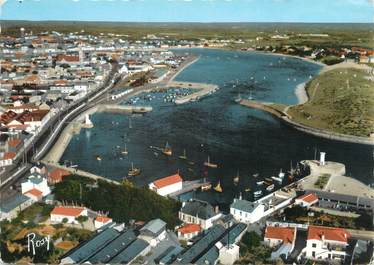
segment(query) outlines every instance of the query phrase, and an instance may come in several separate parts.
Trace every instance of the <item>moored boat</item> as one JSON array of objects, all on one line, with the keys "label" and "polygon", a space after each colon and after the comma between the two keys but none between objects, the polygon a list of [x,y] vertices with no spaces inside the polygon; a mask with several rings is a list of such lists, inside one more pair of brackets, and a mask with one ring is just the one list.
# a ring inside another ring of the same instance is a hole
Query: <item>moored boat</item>
[{"label": "moored boat", "polygon": [[204,166],[212,168],[216,168],[219,166],[217,164],[213,163],[210,162],[210,158],[209,155],[206,162],[204,162]]},{"label": "moored boat", "polygon": [[186,151],[184,148],[183,155],[180,155],[179,158],[185,160],[187,159],[186,152]]},{"label": "moored boat", "polygon": [[172,154],[172,150],[167,141],[166,144],[164,148],[163,147],[162,152],[164,155],[171,156]]},{"label": "moored boat", "polygon": [[274,186],[276,185],[273,184],[269,185],[266,189],[267,191],[271,191],[276,187]]},{"label": "moored boat", "polygon": [[220,182],[220,180],[214,188],[214,190],[221,193],[223,190],[221,186]]},{"label": "moored boat", "polygon": [[258,197],[262,195],[262,191],[261,190],[257,190],[259,191],[256,191],[253,193],[254,197]]},{"label": "moored boat", "polygon": [[140,170],[139,168],[134,167],[133,163],[131,163],[131,167],[128,171],[128,176],[135,176],[139,175],[141,171]]},{"label": "moored boat", "polygon": [[255,183],[259,186],[264,184],[264,181],[258,181]]}]

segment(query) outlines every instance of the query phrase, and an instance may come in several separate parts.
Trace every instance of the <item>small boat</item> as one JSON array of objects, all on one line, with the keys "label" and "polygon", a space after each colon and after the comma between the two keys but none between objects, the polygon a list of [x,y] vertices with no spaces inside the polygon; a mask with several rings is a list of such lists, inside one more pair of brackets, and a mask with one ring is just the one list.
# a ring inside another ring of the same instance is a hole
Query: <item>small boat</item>
[{"label": "small boat", "polygon": [[191,168],[187,168],[188,171],[193,172],[195,171]]},{"label": "small boat", "polygon": [[96,159],[97,161],[101,161],[102,160],[100,156],[98,155],[97,154]]},{"label": "small boat", "polygon": [[172,150],[167,141],[166,144],[164,148],[163,147],[162,152],[164,155],[171,156],[172,154]]},{"label": "small boat", "polygon": [[255,173],[254,175],[253,173],[253,177],[256,178],[259,176],[259,173]]},{"label": "small boat", "polygon": [[221,193],[223,191],[221,186],[220,182],[220,180],[214,188],[214,190]]},{"label": "small boat", "polygon": [[192,161],[189,161],[188,164],[193,165],[196,163]]},{"label": "small boat", "polygon": [[272,178],[265,178],[265,182],[269,182],[272,183],[273,182]]},{"label": "small boat", "polygon": [[266,189],[267,191],[271,191],[276,187],[274,186],[276,185],[273,184],[269,185]]},{"label": "small boat", "polygon": [[183,155],[180,155],[179,158],[185,160],[187,159],[186,152],[186,151],[184,148]]},{"label": "small boat", "polygon": [[128,155],[128,152],[127,147],[125,144],[125,148],[121,153],[124,155]]},{"label": "small boat", "polygon": [[278,175],[278,177],[282,179],[283,181],[283,179],[285,175],[286,174],[282,172],[282,169],[280,169],[280,171]]},{"label": "small boat", "polygon": [[242,100],[242,98],[239,90],[238,96],[235,98],[235,102],[238,103],[240,103]]},{"label": "small boat", "polygon": [[155,152],[153,153],[157,158],[159,154],[160,153]]},{"label": "small boat", "polygon": [[237,171],[237,175],[234,177],[233,181],[236,186],[239,182],[240,178],[239,173],[239,171]]},{"label": "small boat", "polygon": [[259,191],[256,191],[253,193],[254,197],[258,197],[262,195],[262,191],[261,190],[257,190]]},{"label": "small boat", "polygon": [[211,189],[212,187],[213,186],[209,183],[205,184],[201,186],[201,191],[206,191]]},{"label": "small boat", "polygon": [[245,189],[245,192],[250,192],[251,191],[251,187],[250,189],[249,187]]},{"label": "small boat", "polygon": [[264,181],[260,181],[256,182],[257,185],[260,186],[264,184]]},{"label": "small boat", "polygon": [[210,158],[209,155],[206,162],[204,162],[204,166],[206,166],[212,168],[217,168],[218,166],[219,165],[210,162]]},{"label": "small boat", "polygon": [[139,168],[135,168],[133,164],[134,163],[131,163],[131,167],[128,171],[128,176],[136,176],[140,174],[140,172],[141,172]]},{"label": "small boat", "polygon": [[271,178],[279,183],[282,183],[283,179],[278,177],[272,176]]}]

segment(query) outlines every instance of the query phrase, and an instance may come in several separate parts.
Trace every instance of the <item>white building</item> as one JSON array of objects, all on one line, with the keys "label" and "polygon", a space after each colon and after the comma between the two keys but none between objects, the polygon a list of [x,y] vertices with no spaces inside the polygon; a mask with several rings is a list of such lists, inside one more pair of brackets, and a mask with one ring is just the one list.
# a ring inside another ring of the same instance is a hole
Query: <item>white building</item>
[{"label": "white building", "polygon": [[296,234],[296,227],[279,227],[267,226],[265,230],[264,243],[272,248],[276,248],[276,250],[272,252],[271,257],[272,259],[276,259],[283,255],[287,258],[288,256],[293,250],[295,246]]},{"label": "white building", "polygon": [[184,240],[189,240],[198,235],[201,231],[201,226],[197,224],[186,224],[178,228],[177,232],[178,236],[179,239]]},{"label": "white building", "polygon": [[304,207],[309,207],[318,202],[318,197],[313,193],[307,193],[295,199],[295,204]]},{"label": "white building", "polygon": [[335,260],[339,260],[344,261],[346,254],[346,249],[350,235],[345,229],[332,227],[309,226],[308,230],[307,243],[306,248],[303,249],[303,254],[304,252],[306,258],[310,259]]},{"label": "white building", "polygon": [[166,228],[166,224],[163,220],[159,219],[155,219],[150,221],[144,226],[140,229],[140,233],[139,238],[144,240],[150,244],[150,246],[154,247],[159,243],[166,238],[167,233]]},{"label": "white building", "polygon": [[234,201],[230,206],[230,212],[237,221],[247,223],[254,223],[258,221],[263,217],[264,217],[265,209],[265,205],[260,203],[251,202],[246,200],[238,199],[234,199]]},{"label": "white building", "polygon": [[29,176],[27,180],[21,183],[21,190],[23,194],[24,194],[29,191],[34,189],[39,190],[42,194],[43,197],[46,196],[51,193],[50,187],[48,185],[47,179],[43,177],[39,174],[37,173],[33,173],[33,174]]},{"label": "white building", "polygon": [[78,224],[78,221],[75,219],[80,216],[88,216],[87,209],[83,207],[63,206],[56,206],[52,211],[50,214],[51,222],[60,223],[66,218],[67,219],[67,223],[74,224]]},{"label": "white building", "polygon": [[149,184],[149,188],[154,191],[158,194],[162,196],[166,196],[182,189],[182,186],[183,180],[179,174],[175,174],[164,178],[159,179]]},{"label": "white building", "polygon": [[112,222],[112,218],[111,218],[104,216],[99,215],[99,216],[96,217],[94,223],[95,229],[98,229],[105,225],[106,225]]},{"label": "white building", "polygon": [[182,202],[182,207],[179,212],[179,218],[182,222],[191,224],[191,223],[195,224],[199,224],[203,230],[208,229],[213,226],[213,222],[220,218],[222,215],[218,210],[218,208],[215,209],[207,202],[194,199],[186,202]]}]

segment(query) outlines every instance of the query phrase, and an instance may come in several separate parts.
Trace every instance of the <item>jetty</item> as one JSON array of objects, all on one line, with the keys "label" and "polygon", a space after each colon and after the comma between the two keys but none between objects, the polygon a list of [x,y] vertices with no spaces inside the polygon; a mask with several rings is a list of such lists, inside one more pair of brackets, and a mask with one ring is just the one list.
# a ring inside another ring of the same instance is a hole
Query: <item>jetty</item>
[{"label": "jetty", "polygon": [[374,137],[365,137],[349,135],[333,132],[324,129],[316,128],[311,127],[294,121],[290,115],[286,111],[282,111],[277,109],[271,105],[275,103],[266,102],[262,102],[250,100],[242,100],[238,103],[247,107],[261,110],[273,115],[286,125],[287,125],[299,131],[319,137],[328,139],[333,140],[346,142],[367,145],[374,146]]},{"label": "jetty", "polygon": [[200,179],[199,180],[187,181],[183,181],[182,185],[182,189],[168,195],[172,198],[178,200],[178,197],[186,193],[200,189],[203,185],[204,186],[211,184],[209,181],[205,181]]},{"label": "jetty", "polygon": [[191,101],[195,101],[207,95],[211,94],[215,92],[219,89],[217,85],[211,84],[202,83],[190,82],[186,82],[172,81],[167,84],[167,87],[193,89],[197,91],[193,93],[182,97],[178,97],[175,101],[176,104],[182,104],[187,103]]},{"label": "jetty", "polygon": [[99,112],[117,112],[122,113],[120,112],[127,113],[145,113],[150,112],[154,109],[150,106],[145,106],[125,105],[117,105],[107,104],[105,105],[100,105],[98,109]]}]

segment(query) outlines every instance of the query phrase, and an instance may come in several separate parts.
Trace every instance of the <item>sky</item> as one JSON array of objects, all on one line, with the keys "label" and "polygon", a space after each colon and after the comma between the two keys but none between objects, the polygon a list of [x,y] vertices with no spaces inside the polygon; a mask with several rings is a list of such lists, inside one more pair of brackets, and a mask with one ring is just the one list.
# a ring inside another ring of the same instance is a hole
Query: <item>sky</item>
[{"label": "sky", "polygon": [[86,21],[113,21],[136,22],[326,22],[349,23],[373,23],[374,5],[374,0],[7,0],[2,9],[2,19],[11,20],[63,20]]}]

